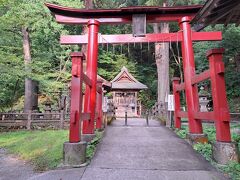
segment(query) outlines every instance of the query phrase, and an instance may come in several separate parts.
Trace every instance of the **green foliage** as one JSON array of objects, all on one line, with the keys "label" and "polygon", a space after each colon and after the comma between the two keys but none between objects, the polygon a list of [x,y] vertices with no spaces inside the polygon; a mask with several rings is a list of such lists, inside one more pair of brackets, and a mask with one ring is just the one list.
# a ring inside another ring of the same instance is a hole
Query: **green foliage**
[{"label": "green foliage", "polygon": [[239,180],[240,178],[240,163],[234,162],[230,162],[225,166],[221,166],[217,167],[219,168],[224,172],[230,175],[231,179],[234,180]]},{"label": "green foliage", "polygon": [[[71,34],[72,32],[76,32],[76,27],[63,26],[55,22],[54,18],[50,15],[49,11],[44,4],[46,0],[15,0],[11,1],[5,1],[0,3],[0,10],[3,9],[0,15],[0,71],[1,75],[0,80],[0,100],[1,98],[0,107],[2,110],[11,106],[23,95],[24,85],[24,78],[29,77],[40,82],[40,91],[47,94],[52,91],[57,91],[66,87],[70,76],[69,74],[70,70],[69,53],[72,51],[70,46],[60,46],[59,41],[60,34]],[[32,62],[30,65],[32,72],[28,75],[24,69],[24,64],[22,44],[22,34],[21,29],[23,26],[28,27],[30,33]],[[58,0],[53,2],[55,3],[67,6],[78,7],[83,7],[83,3],[78,0]]]},{"label": "green foliage", "polygon": [[216,139],[216,130],[214,126],[203,126],[203,129],[204,133],[208,135],[208,139],[210,142],[214,142]]},{"label": "green foliage", "polygon": [[240,79],[239,75],[240,71],[240,50],[239,52],[240,47],[239,43],[238,43],[240,39],[240,28],[233,25],[231,25],[226,28],[221,27],[220,30],[224,31],[223,32],[223,38],[222,45],[225,49],[225,54],[224,59],[226,67],[226,72],[225,76],[227,87],[227,94],[229,98],[233,99],[240,96]]},{"label": "green foliage", "polygon": [[95,132],[96,136],[87,146],[87,149],[86,156],[89,160],[90,159],[93,157],[96,150],[97,146],[101,139],[103,135],[103,132],[97,131]]},{"label": "green foliage", "polygon": [[202,144],[203,143],[196,143],[198,144],[194,144],[193,147],[193,148],[201,154],[209,161],[211,161],[212,153],[211,144],[206,143]]},{"label": "green foliage", "polygon": [[[58,91],[61,89],[66,89],[70,80],[70,76],[71,61],[69,55],[70,51],[80,51],[80,46],[60,46],[59,41],[60,34],[81,34],[82,28],[78,26],[61,25],[55,22],[49,11],[44,4],[45,0],[0,0],[0,42],[0,107],[1,111],[10,109],[24,93],[24,78],[29,77],[40,82],[40,93],[51,96],[50,92]],[[148,90],[141,93],[140,98],[147,108],[151,107],[156,100],[157,90],[157,76],[154,55],[154,44],[137,44],[112,45],[108,44],[108,51],[106,45],[99,50],[99,74],[110,81],[120,70],[122,66],[126,66],[136,76],[138,80],[148,86]],[[213,28],[209,27],[204,30],[209,31],[215,31],[219,30],[223,32],[223,42],[202,42],[194,43],[196,68],[198,73],[208,69],[208,62],[205,54],[208,49],[218,47],[224,47],[226,51],[224,58],[226,72],[225,76],[227,88],[227,93],[230,104],[231,111],[240,111],[239,96],[240,98],[240,54],[239,50],[240,32],[240,28],[233,25],[226,27],[219,25]],[[169,0],[165,1],[147,0],[136,0],[132,1],[128,0],[95,0],[95,8],[115,8],[140,5],[162,5],[163,2],[167,2],[170,6],[175,5],[185,5],[202,3],[205,1],[199,0],[179,0],[175,1]],[[21,30],[22,26],[28,27],[30,33],[32,62],[30,66],[33,71],[29,74],[25,72],[23,62],[22,35]],[[170,64],[170,80],[172,76],[180,76],[179,67],[175,62],[174,57],[181,56],[181,46],[171,42],[172,50]],[[99,28],[102,34],[119,34],[132,33],[131,25],[125,25],[107,26],[103,25]],[[77,7],[82,8],[84,3],[80,0],[50,0],[50,2],[66,6]],[[170,23],[171,31],[175,32],[180,29],[176,23]],[[153,31],[150,24],[147,28],[148,34]],[[210,87],[210,83],[208,81],[204,84]]]},{"label": "green foliage", "polygon": [[54,168],[58,166],[62,159],[62,146],[64,142],[68,140],[68,131],[64,130],[55,131],[51,130],[45,131],[24,131],[4,133],[1,133],[0,140],[0,147],[7,149],[9,153],[17,155],[24,160],[31,161],[37,170],[45,170]]},{"label": "green foliage", "polygon": [[[205,134],[207,134],[209,142],[210,143],[203,143],[205,144],[199,143],[195,144],[194,143],[193,148],[197,151],[202,155],[215,166],[223,172],[228,174],[231,178],[231,179],[236,180],[240,179],[240,163],[234,162],[230,162],[226,165],[220,165],[214,162],[212,158],[212,145],[211,145],[215,140],[216,142],[216,131],[214,126],[210,125],[204,125],[203,129]],[[179,137],[184,138],[186,137],[186,133],[188,133],[187,126],[183,126],[181,130],[175,130],[176,133]],[[238,147],[240,148],[240,138],[239,134],[233,133],[232,134],[232,141],[238,143]],[[231,126],[231,129],[236,128],[240,128],[239,125],[235,125]]]},{"label": "green foliage", "polygon": [[0,104],[3,106],[7,106],[12,103],[13,103],[16,97],[19,96],[19,93],[22,89],[21,84],[23,83],[25,71],[24,70],[23,63],[13,54],[9,54],[2,51],[0,51],[0,68],[0,75],[1,73],[0,80]]},{"label": "green foliage", "polygon": [[[194,43],[195,56],[197,71],[199,73],[207,69],[208,69],[208,61],[206,57],[206,53],[209,49],[214,48],[222,47],[225,48],[224,58],[225,68],[225,75],[227,94],[230,104],[229,102],[230,106],[232,112],[237,112],[240,110],[239,105],[239,101],[238,97],[240,96],[240,79],[239,75],[240,71],[240,46],[238,42],[240,41],[240,28],[233,26],[235,25],[230,25],[227,27],[222,26],[224,25],[219,25],[213,28],[211,27],[205,28],[205,31],[222,31],[223,35],[223,40],[220,42],[202,42]],[[210,83],[206,84],[210,87]]]},{"label": "green foliage", "polygon": [[188,127],[186,126],[182,126],[182,128],[180,129],[176,129],[175,131],[177,135],[181,138],[185,139],[188,131]]},{"label": "green foliage", "polygon": [[[131,61],[123,54],[115,54],[109,51],[110,52],[104,51],[103,51],[99,54],[98,63],[98,74],[106,79],[110,81],[111,80],[118,74],[123,66],[126,66],[130,72],[137,76],[136,68],[136,64]],[[110,70],[112,71],[109,71]]]},{"label": "green foliage", "polygon": [[[17,155],[22,159],[32,162],[36,170],[41,171],[52,169],[56,168],[62,161],[63,147],[63,143],[68,141],[68,130],[47,130],[45,131],[23,131],[3,133],[0,134],[0,148],[5,148],[11,154]],[[96,136],[87,146],[87,159],[91,159],[102,136],[102,132],[96,132]]]}]

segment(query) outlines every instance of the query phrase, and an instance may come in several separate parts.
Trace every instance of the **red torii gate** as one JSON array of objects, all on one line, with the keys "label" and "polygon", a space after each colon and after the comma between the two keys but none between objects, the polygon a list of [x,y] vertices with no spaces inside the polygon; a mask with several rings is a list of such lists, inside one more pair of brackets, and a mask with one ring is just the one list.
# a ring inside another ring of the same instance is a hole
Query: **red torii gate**
[{"label": "red torii gate", "polygon": [[[88,44],[87,61],[87,67],[86,76],[82,71],[82,65],[83,55],[76,53],[72,53],[72,88],[71,97],[73,100],[71,104],[70,134],[69,143],[81,142],[81,136],[80,125],[83,120],[83,134],[94,134],[94,123],[96,103],[97,81],[97,66],[98,44],[103,43],[112,43],[119,44],[123,43],[148,42],[181,42],[182,46],[183,65],[184,75],[184,84],[177,85],[176,79],[173,80],[175,99],[175,124],[176,128],[180,128],[180,117],[188,117],[189,121],[189,128],[190,134],[199,135],[203,134],[201,119],[208,119],[215,120],[217,133],[217,141],[226,142],[231,142],[229,122],[229,113],[226,99],[225,84],[224,79],[222,75],[218,77],[216,75],[224,72],[224,67],[222,63],[213,62],[216,61],[221,61],[221,55],[222,51],[217,50],[213,50],[209,53],[210,61],[210,70],[199,75],[195,75],[195,70],[194,55],[192,41],[215,41],[222,40],[221,32],[193,32],[189,23],[202,6],[164,7],[134,7],[117,9],[93,10],[78,9],[59,6],[47,3],[46,5],[54,15],[58,23],[67,24],[88,24],[88,35],[62,35],[60,40],[61,44]],[[147,23],[153,23],[167,21],[173,21],[178,22],[181,30],[175,33],[146,34],[144,37],[134,37],[130,34],[118,35],[99,35],[99,28],[100,24],[108,24],[131,23],[134,14],[145,14]],[[213,94],[214,106],[214,112],[204,113],[199,112],[198,94],[197,83],[210,77],[211,76],[215,88],[220,87],[222,89]],[[180,104],[179,91],[185,89],[186,93],[186,99],[188,108],[188,112],[180,112]],[[85,92],[84,113],[82,113],[82,94],[81,85],[82,81],[86,81],[87,87]],[[223,111],[224,116],[219,115]],[[86,118],[87,114],[91,117]],[[216,102],[221,105],[215,105]],[[98,105],[98,110],[100,110]]]}]

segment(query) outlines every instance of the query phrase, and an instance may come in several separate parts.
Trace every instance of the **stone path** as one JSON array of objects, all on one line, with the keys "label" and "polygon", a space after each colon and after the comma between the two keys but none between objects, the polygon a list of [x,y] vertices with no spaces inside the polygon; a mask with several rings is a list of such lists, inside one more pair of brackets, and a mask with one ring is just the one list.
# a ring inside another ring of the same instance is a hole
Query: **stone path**
[{"label": "stone path", "polygon": [[37,174],[33,171],[33,167],[24,161],[20,160],[17,158],[11,155],[8,155],[4,149],[0,149],[0,180],[25,180],[30,177]]},{"label": "stone path", "polygon": [[160,126],[157,121],[149,121],[149,127],[146,127],[146,123],[144,119],[129,119],[128,126],[124,126],[124,119],[117,119],[112,125],[108,127],[95,155],[89,166],[85,168],[53,171],[31,178],[31,180],[37,180],[41,179],[46,180],[66,180],[70,179],[85,180],[166,180],[216,180],[227,179],[207,162],[202,156],[195,152],[187,142],[177,137],[172,131],[165,127]]}]

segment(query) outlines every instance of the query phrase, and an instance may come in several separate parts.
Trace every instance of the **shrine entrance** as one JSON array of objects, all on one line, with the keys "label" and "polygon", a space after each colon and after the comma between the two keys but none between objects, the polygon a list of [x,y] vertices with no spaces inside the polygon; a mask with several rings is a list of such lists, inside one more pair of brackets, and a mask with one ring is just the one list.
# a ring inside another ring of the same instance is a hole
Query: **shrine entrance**
[{"label": "shrine entrance", "polygon": [[[179,78],[173,78],[173,89],[175,97],[175,108],[174,115],[176,128],[181,128],[181,118],[188,118],[189,130],[189,136],[201,142],[205,142],[202,125],[202,120],[210,120],[215,122],[216,130],[216,138],[218,143],[231,143],[230,127],[229,123],[230,119],[226,96],[224,76],[224,66],[222,59],[223,49],[215,49],[211,50],[206,54],[210,64],[210,69],[200,74],[195,74],[195,67],[193,45],[193,41],[218,41],[222,40],[222,36],[221,32],[196,32],[192,31],[190,22],[202,6],[201,5],[176,7],[131,7],[116,9],[89,9],[89,10],[64,7],[47,3],[46,5],[55,17],[57,22],[62,24],[81,25],[88,25],[88,35],[62,35],[60,39],[61,44],[72,45],[88,44],[86,75],[83,72],[83,64],[84,54],[78,53],[72,53],[72,79],[70,133],[69,144],[66,146],[71,146],[71,143],[77,143],[81,142],[81,134],[86,135],[94,135],[94,124],[96,115],[101,117],[101,108],[100,106],[101,100],[96,98],[97,93],[102,93],[101,86],[101,82],[97,82],[97,71],[98,49],[99,44],[147,43],[156,42],[181,42],[183,61],[184,83],[179,84]],[[200,112],[198,98],[198,89],[197,84],[207,79],[211,80],[213,103],[213,112]],[[170,33],[146,34],[146,23],[158,23],[160,22],[178,22],[180,29],[178,32]],[[128,23],[133,23],[133,34],[103,35],[99,33],[99,27],[103,24],[125,24]],[[180,99],[179,92],[185,89],[187,106],[188,111],[184,112],[180,110]],[[82,83],[85,82],[86,86],[84,105],[82,109],[83,98],[82,100]],[[96,122],[101,124],[101,120]],[[83,123],[83,128],[80,127]]]},{"label": "shrine entrance", "polygon": [[141,83],[134,77],[132,75],[125,66],[121,68],[121,72],[111,81],[112,87],[111,86],[112,99],[113,103],[116,108],[115,113],[117,118],[118,117],[126,117],[124,116],[131,117],[141,117],[141,113],[142,109],[141,101],[138,100],[138,94],[140,90],[148,89],[147,88],[147,86]]}]

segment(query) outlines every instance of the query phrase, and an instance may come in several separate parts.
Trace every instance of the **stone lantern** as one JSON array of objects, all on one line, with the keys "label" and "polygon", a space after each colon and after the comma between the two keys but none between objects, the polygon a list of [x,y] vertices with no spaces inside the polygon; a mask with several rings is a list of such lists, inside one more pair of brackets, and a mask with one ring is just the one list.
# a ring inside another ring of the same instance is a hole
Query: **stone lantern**
[{"label": "stone lantern", "polygon": [[45,113],[51,113],[52,107],[51,109],[51,104],[52,104],[50,100],[48,99],[47,99],[44,104],[45,105],[44,109]]},{"label": "stone lantern", "polygon": [[199,98],[200,112],[206,112],[208,111],[207,106],[207,105],[209,102],[209,93],[205,90],[203,86],[201,86],[200,89],[199,94]]}]

